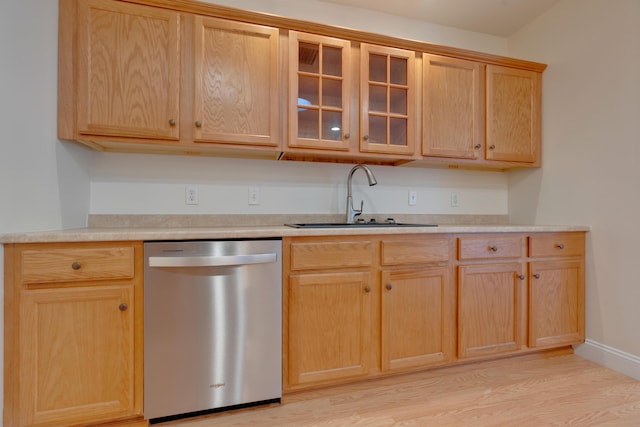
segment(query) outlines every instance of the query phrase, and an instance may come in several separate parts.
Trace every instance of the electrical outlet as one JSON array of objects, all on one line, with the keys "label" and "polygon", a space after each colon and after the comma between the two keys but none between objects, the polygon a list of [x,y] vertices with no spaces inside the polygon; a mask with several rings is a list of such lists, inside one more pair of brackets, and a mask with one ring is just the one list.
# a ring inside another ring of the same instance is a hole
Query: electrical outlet
[{"label": "electrical outlet", "polygon": [[261,202],[260,189],[259,187],[249,187],[248,192],[248,204],[251,205],[260,205]]},{"label": "electrical outlet", "polygon": [[199,203],[199,196],[198,187],[193,185],[188,185],[186,186],[185,187],[185,204],[190,205],[198,205]]},{"label": "electrical outlet", "polygon": [[413,190],[410,190],[408,194],[408,205],[411,206],[416,206],[417,204],[417,192]]},{"label": "electrical outlet", "polygon": [[451,195],[451,207],[459,207],[460,205],[460,197],[458,193],[456,192],[452,192]]}]

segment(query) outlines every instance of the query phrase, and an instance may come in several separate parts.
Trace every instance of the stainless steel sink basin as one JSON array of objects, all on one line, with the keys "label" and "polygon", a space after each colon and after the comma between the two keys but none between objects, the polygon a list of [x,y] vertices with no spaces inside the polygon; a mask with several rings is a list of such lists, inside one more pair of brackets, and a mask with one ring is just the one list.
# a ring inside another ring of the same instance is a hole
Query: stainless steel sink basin
[{"label": "stainless steel sink basin", "polygon": [[393,227],[436,227],[436,224],[421,224],[388,222],[361,222],[352,224],[344,223],[304,223],[284,224],[287,226],[295,228],[370,228]]}]

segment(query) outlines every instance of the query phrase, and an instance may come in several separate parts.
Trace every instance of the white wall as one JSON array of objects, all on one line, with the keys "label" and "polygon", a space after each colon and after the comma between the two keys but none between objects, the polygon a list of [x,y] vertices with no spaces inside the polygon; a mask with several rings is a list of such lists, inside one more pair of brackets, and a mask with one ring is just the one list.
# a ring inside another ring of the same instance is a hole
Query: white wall
[{"label": "white wall", "polygon": [[512,221],[543,224],[586,224],[592,227],[588,242],[586,286],[587,290],[587,339],[591,342],[620,351],[640,363],[640,339],[637,331],[640,324],[640,277],[637,273],[640,207],[640,65],[640,3],[636,0],[565,0],[509,40],[510,53],[550,64],[543,77],[543,169],[511,173],[509,187],[509,209]]}]

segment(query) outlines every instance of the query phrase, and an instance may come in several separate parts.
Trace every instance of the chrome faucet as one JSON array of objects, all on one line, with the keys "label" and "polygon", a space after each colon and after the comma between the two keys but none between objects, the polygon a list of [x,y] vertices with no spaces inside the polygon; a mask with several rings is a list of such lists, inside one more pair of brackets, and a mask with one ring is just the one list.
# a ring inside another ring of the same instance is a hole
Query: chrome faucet
[{"label": "chrome faucet", "polygon": [[373,173],[369,168],[369,167],[363,164],[358,164],[352,168],[348,175],[347,188],[346,213],[346,221],[349,225],[355,223],[356,216],[361,215],[363,211],[363,206],[364,202],[361,200],[361,205],[359,210],[353,207],[352,187],[352,177],[356,170],[361,169],[366,173],[368,181],[370,186],[376,185],[377,181]]}]

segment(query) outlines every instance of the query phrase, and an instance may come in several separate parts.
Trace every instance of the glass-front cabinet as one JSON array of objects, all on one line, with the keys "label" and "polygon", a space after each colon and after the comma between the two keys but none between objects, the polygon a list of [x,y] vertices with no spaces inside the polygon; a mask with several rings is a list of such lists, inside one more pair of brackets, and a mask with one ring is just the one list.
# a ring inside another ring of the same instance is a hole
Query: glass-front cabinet
[{"label": "glass-front cabinet", "polygon": [[367,44],[361,44],[361,63],[360,92],[361,96],[360,125],[360,151],[389,154],[405,154],[410,155],[414,153],[415,141],[415,53],[410,51]]},{"label": "glass-front cabinet", "polygon": [[350,91],[351,77],[349,56],[350,42],[344,40],[291,31],[289,35],[290,45],[290,68],[289,147],[349,151],[351,134],[350,127]]}]

